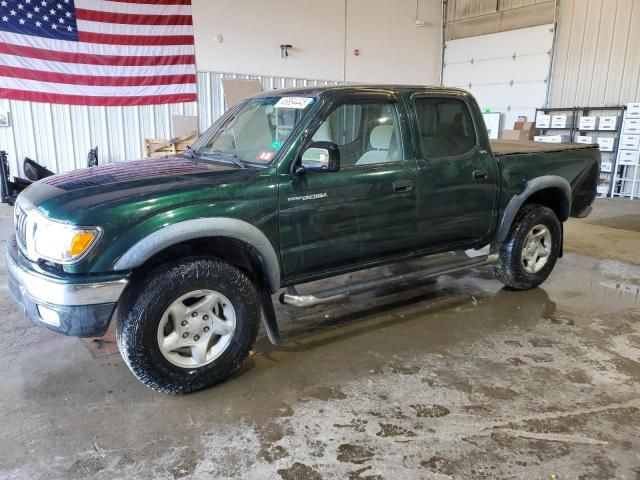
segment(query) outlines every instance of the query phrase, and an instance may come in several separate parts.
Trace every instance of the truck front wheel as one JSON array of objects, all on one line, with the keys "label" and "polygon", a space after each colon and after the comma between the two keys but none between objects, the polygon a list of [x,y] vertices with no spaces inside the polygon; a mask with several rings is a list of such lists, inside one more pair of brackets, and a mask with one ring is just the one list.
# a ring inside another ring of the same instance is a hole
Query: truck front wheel
[{"label": "truck front wheel", "polygon": [[161,393],[183,394],[218,383],[238,369],[254,344],[259,328],[260,306],[257,292],[251,280],[241,271],[226,263],[211,259],[194,259],[162,265],[133,284],[126,294],[118,308],[117,342],[121,353],[130,370],[142,383]]},{"label": "truck front wheel", "polygon": [[497,278],[508,287],[519,290],[524,290],[536,287],[545,281],[555,266],[560,250],[562,230],[560,221],[554,211],[544,206],[533,204],[525,204],[518,214],[505,241],[500,245],[498,262],[494,266],[494,271]]}]

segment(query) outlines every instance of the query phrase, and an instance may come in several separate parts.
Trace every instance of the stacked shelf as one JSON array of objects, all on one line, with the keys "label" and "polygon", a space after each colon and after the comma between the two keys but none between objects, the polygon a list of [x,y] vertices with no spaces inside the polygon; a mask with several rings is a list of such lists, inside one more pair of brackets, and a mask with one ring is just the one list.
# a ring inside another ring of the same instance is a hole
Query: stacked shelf
[{"label": "stacked shelf", "polygon": [[620,143],[622,120],[624,113],[624,107],[620,106],[612,107],[581,107],[576,109],[579,116],[573,140],[578,143],[597,143],[600,148],[602,159],[600,169],[600,176],[598,184],[598,196],[602,197],[609,196],[612,192],[614,168]]},{"label": "stacked shelf", "polygon": [[611,197],[626,197],[632,199],[640,197],[640,103],[631,103],[627,105],[622,126],[622,133],[620,141],[620,146],[614,171],[614,176],[613,187],[611,193]]},{"label": "stacked shelf", "polygon": [[[534,138],[535,141],[549,141],[554,143],[567,142],[573,142],[573,137],[575,114],[575,107],[568,108],[541,108],[536,110],[535,122],[536,134]],[[546,137],[550,140],[545,140]]]},{"label": "stacked shelf", "polygon": [[[620,143],[625,107],[619,106],[611,107],[583,107],[561,108],[542,108],[536,110],[536,131],[543,136],[535,138],[549,138],[564,142],[573,142],[587,144],[598,144],[602,155],[598,188],[598,196],[603,197],[613,193],[615,167]],[[548,135],[558,131],[560,135]],[[565,124],[563,128],[559,128],[563,123]]]}]

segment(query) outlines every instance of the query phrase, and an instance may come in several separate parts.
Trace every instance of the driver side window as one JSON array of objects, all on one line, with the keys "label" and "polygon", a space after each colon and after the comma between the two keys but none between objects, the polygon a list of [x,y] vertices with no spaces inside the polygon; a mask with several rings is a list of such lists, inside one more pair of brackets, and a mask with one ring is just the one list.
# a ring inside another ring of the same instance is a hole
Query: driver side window
[{"label": "driver side window", "polygon": [[313,141],[326,141],[335,143],[339,146],[341,161],[341,168],[357,167],[401,161],[403,160],[403,153],[396,112],[395,104],[384,102],[354,102],[344,104],[332,111],[319,127],[313,136]]}]

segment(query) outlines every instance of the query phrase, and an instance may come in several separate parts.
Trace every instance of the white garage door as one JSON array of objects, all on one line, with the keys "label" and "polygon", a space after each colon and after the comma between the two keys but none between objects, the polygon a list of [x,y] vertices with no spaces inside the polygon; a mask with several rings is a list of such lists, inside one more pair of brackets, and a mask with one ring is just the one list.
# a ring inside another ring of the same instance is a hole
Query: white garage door
[{"label": "white garage door", "polygon": [[446,42],[444,63],[443,82],[444,86],[459,87],[469,90],[477,99],[483,111],[502,112],[502,129],[511,129],[518,115],[526,115],[532,122],[535,115],[535,109],[545,105],[553,44],[553,24],[534,27],[454,40]]}]

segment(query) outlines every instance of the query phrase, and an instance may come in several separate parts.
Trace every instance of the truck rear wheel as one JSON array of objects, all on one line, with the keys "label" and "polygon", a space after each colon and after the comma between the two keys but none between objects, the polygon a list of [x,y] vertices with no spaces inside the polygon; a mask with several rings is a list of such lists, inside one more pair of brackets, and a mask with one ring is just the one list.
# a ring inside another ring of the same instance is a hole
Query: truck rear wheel
[{"label": "truck rear wheel", "polygon": [[560,250],[562,230],[560,221],[554,211],[549,208],[535,204],[525,204],[518,214],[505,241],[499,248],[499,260],[494,266],[494,271],[497,278],[508,287],[519,290],[524,290],[536,287],[545,281],[555,266]]},{"label": "truck rear wheel", "polygon": [[118,308],[117,342],[122,356],[132,372],[142,383],[161,393],[182,394],[201,389],[221,381],[238,369],[254,344],[259,329],[260,305],[257,292],[251,280],[241,271],[227,263],[210,259],[196,259],[162,265],[129,289]]}]

